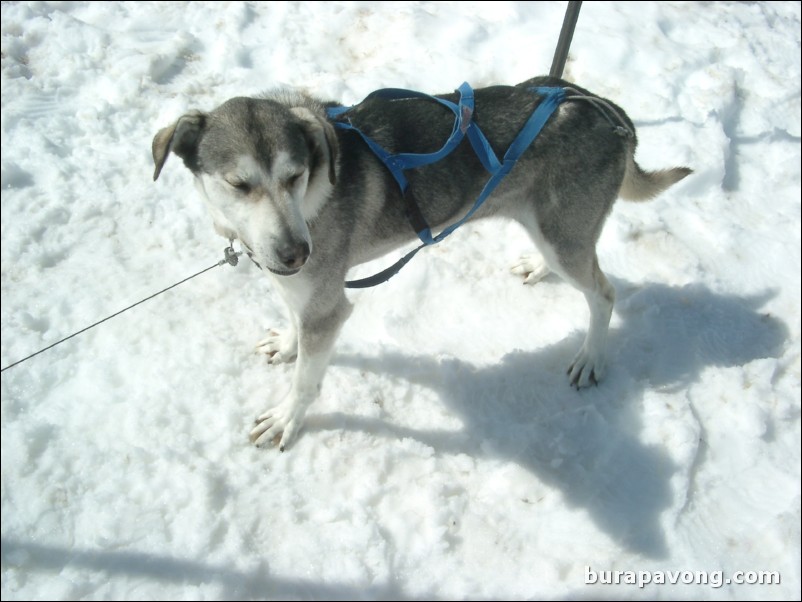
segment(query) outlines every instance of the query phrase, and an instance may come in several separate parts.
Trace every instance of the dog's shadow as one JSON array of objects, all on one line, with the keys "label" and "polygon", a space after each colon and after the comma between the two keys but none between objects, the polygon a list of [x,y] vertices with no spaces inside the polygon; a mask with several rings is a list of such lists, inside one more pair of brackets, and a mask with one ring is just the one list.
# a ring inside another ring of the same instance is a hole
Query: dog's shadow
[{"label": "dog's shadow", "polygon": [[[643,396],[679,391],[697,381],[706,366],[738,366],[759,358],[780,356],[788,331],[780,320],[758,311],[774,293],[745,298],[717,294],[702,286],[671,287],[659,284],[634,285],[616,280],[618,325],[610,330],[608,375],[601,386],[578,392],[568,386],[564,370],[583,341],[583,333],[577,333],[556,344],[533,351],[514,351],[497,364],[481,368],[460,360],[389,353],[376,357],[338,354],[332,364],[404,379],[435,391],[465,426],[457,431],[413,429],[395,424],[391,415],[384,419],[364,418],[337,413],[309,416],[306,431],[338,429],[363,431],[395,438],[412,437],[443,453],[501,457],[517,463],[560,491],[568,505],[586,510],[601,530],[632,551],[658,558],[667,553],[659,517],[672,503],[670,480],[679,469],[660,446],[641,442]],[[695,463],[703,461],[705,444],[700,443]]]}]

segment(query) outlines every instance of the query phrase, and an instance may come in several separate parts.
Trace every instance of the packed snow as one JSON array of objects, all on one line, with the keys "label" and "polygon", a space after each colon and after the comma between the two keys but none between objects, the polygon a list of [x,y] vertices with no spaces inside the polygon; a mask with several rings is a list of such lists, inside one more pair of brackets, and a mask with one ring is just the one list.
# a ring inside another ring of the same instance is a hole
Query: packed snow
[{"label": "packed snow", "polygon": [[[508,269],[533,248],[522,228],[499,220],[467,225],[442,244],[421,252],[395,279],[374,289],[347,293],[356,306],[339,339],[321,392],[297,441],[287,452],[252,446],[247,436],[256,415],[280,401],[289,388],[292,365],[269,366],[253,345],[286,319],[270,279],[248,262],[215,268],[2,373],[2,600],[325,599],[798,599],[800,589],[800,2],[589,2],[583,3],[564,76],[626,108],[639,130],[638,162],[647,170],[689,165],[695,173],[649,203],[616,202],[598,246],[600,263],[617,290],[604,382],[576,392],[564,373],[586,333],[588,312],[583,296],[553,275],[530,287]],[[2,2],[2,368],[218,262],[224,248],[181,160],[172,157],[155,183],[150,146],[154,134],[193,107],[208,111],[227,99],[289,84],[350,105],[383,86],[445,93],[461,85],[513,84],[549,71],[567,2]],[[370,275],[399,254],[356,268],[350,276]]]}]

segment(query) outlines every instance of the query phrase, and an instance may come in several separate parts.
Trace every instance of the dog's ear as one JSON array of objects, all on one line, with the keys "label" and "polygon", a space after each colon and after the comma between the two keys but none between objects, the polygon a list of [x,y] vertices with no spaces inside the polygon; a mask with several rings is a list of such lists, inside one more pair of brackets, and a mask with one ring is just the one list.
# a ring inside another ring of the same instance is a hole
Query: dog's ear
[{"label": "dog's ear", "polygon": [[179,118],[177,122],[172,125],[162,129],[155,136],[152,143],[152,153],[155,166],[153,180],[157,180],[171,150],[183,159],[188,166],[193,165],[201,132],[205,122],[205,114],[197,110],[193,110]]},{"label": "dog's ear", "polygon": [[[338,153],[338,146],[334,127],[324,117],[317,115],[305,107],[292,107],[290,111],[302,120],[312,149],[315,160],[328,159],[328,178],[332,185],[336,183],[336,164]],[[315,165],[311,166],[313,170]]]}]

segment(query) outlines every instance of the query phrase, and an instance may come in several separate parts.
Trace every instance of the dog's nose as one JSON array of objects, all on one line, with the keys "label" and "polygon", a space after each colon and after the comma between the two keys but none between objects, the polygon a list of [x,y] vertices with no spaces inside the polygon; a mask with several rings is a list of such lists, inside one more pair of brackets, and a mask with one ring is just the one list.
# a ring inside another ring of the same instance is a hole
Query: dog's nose
[{"label": "dog's nose", "polygon": [[286,268],[291,269],[297,269],[303,266],[309,258],[310,252],[310,246],[305,242],[287,246],[279,250],[277,254],[279,259]]}]

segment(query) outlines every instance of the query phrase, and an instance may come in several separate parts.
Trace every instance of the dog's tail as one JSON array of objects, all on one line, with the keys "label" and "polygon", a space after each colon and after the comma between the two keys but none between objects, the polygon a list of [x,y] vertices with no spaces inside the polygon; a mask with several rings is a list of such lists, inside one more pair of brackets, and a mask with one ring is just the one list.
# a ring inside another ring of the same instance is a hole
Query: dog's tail
[{"label": "dog's tail", "polygon": [[665,170],[651,171],[645,171],[640,168],[635,161],[632,152],[628,154],[625,174],[618,195],[623,199],[631,201],[645,201],[654,197],[693,172],[689,167],[677,167]]}]

